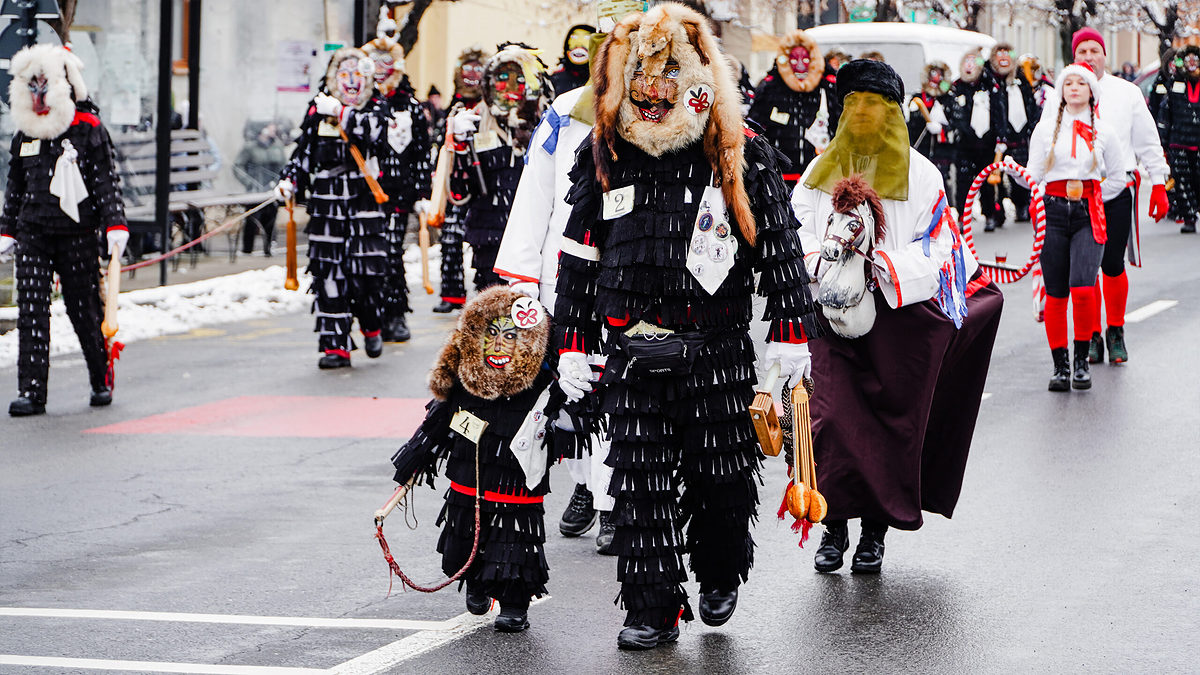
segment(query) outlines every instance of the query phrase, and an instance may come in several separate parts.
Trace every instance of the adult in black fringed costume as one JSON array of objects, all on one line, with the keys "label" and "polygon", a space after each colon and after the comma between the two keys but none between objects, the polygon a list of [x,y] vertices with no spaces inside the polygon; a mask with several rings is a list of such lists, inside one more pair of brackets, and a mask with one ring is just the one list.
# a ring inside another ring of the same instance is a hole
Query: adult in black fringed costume
[{"label": "adult in black fringed costume", "polygon": [[[478,554],[464,577],[467,609],[474,614],[485,614],[493,597],[499,601],[502,609],[494,624],[497,630],[516,633],[528,627],[527,612],[531,597],[545,595],[549,569],[544,550],[545,535],[543,496],[549,492],[548,468],[554,459],[545,451],[546,421],[552,419],[564,396],[556,390],[548,390],[554,379],[548,360],[549,323],[537,302],[501,285],[485,290],[466,306],[457,328],[443,348],[428,380],[435,398],[427,407],[427,417],[412,437],[393,457],[396,483],[432,484],[443,462],[450,485],[438,523],[444,525],[437,549],[443,556],[443,570],[448,577],[459,571],[470,557],[475,530],[476,456],[483,499]],[[476,451],[475,443],[451,429],[452,417],[461,409],[488,423]],[[529,309],[518,303],[532,303],[542,317],[538,324],[524,329],[519,322],[530,320]]]},{"label": "adult in black fringed costume", "polygon": [[1189,45],[1177,52],[1181,63],[1161,100],[1160,110],[1151,112],[1157,114],[1157,124],[1162,145],[1165,149],[1171,173],[1175,180],[1175,189],[1170,203],[1182,233],[1195,233],[1200,206],[1200,47]]},{"label": "adult in black fringed costume", "polygon": [[49,367],[50,309],[53,274],[59,274],[66,310],[80,342],[89,375],[92,407],[109,405],[112,399],[108,355],[101,329],[102,310],[99,292],[100,231],[106,231],[109,254],[120,256],[129,237],[114,162],[112,142],[88,96],[79,58],[59,46],[40,45],[23,49],[11,60],[10,102],[15,126],[3,214],[0,218],[0,256],[15,248],[17,290],[19,295],[18,326],[19,347],[18,366],[19,397],[10,404],[9,413],[15,417],[45,413]]},{"label": "adult in black fringed costume", "polygon": [[524,164],[524,155],[531,137],[548,102],[550,88],[546,79],[545,66],[528,45],[504,42],[484,67],[483,99],[473,110],[457,113],[451,123],[456,139],[455,171],[451,175],[451,193],[469,198],[464,220],[464,239],[471,247],[476,291],[504,282],[492,269]]},{"label": "adult in black fringed costume", "polygon": [[[451,181],[452,188],[439,238],[441,254],[441,300],[432,310],[437,313],[449,313],[462,307],[466,301],[465,270],[463,250],[465,213],[469,195],[454,193],[453,186],[465,186],[468,174],[456,165],[453,170],[455,174]],[[455,92],[446,114],[447,119],[464,110],[472,110],[482,99],[483,64],[491,57],[478,46],[472,46],[463,51],[458,58],[454,76]],[[445,119],[442,126],[433,133],[436,145],[440,147],[445,137]]]},{"label": "adult in black fringed costume", "polygon": [[[989,59],[988,68],[997,83],[998,90],[1004,99],[1006,118],[995,123],[1006,126],[1003,133],[1007,147],[1006,153],[1022,166],[1027,166],[1029,155],[1029,141],[1042,112],[1035,89],[1018,70],[1018,63],[1011,44],[1001,42],[993,46]],[[1013,200],[1016,222],[1029,222],[1030,216],[1028,211],[1031,197],[1029,190],[1005,177],[1004,192]]]},{"label": "adult in black fringed costume", "polygon": [[758,125],[772,145],[787,157],[791,167],[784,167],[784,178],[792,186],[807,165],[828,142],[834,132],[840,112],[833,87],[837,71],[827,66],[816,43],[802,30],[795,30],[782,37],[775,64],[759,84],[747,117]]},{"label": "adult in black fringed costume", "polygon": [[314,98],[301,125],[301,137],[275,191],[279,199],[308,195],[309,271],[313,277],[314,309],[321,357],[317,365],[323,369],[350,367],[350,352],[356,347],[350,334],[353,319],[357,316],[368,356],[374,358],[382,354],[381,317],[384,284],[389,270],[387,224],[383,206],[377,203],[351,154],[349,144],[341,139],[339,127],[366,157],[384,157],[389,116],[386,103],[374,94],[372,61],[361,49],[345,47],[333,52],[322,91]]},{"label": "adult in black fringed costume", "polygon": [[386,204],[388,251],[387,255],[388,273],[384,281],[382,339],[386,342],[402,342],[411,338],[405,316],[410,310],[403,257],[408,218],[417,200],[427,198],[430,192],[431,170],[429,130],[421,107],[406,76],[403,50],[395,41],[395,23],[387,14],[387,7],[381,7],[381,18],[376,39],[363,46],[363,51],[372,59],[375,69],[374,79],[377,91],[387,104],[391,118],[386,133],[387,144],[381,163],[382,174],[378,182],[390,199]]},{"label": "adult in black fringed costume", "polygon": [[570,28],[564,40],[563,49],[563,56],[560,60],[560,67],[549,76],[549,80],[553,87],[554,97],[582,86],[588,82],[590,71],[590,60],[589,45],[592,33],[596,32],[595,27],[585,24],[578,24]]},{"label": "adult in black fringed costume", "polygon": [[[960,67],[960,77],[952,84],[951,94],[954,98],[953,115],[950,120],[957,142],[956,172],[957,176],[955,199],[960,214],[964,213],[964,204],[972,182],[981,170],[994,161],[997,153],[1003,154],[1006,149],[1003,134],[1008,126],[1002,122],[1006,119],[1007,107],[1004,97],[995,80],[984,66],[985,61],[979,51],[975,50],[964,55]],[[997,186],[984,182],[978,194],[982,212],[986,219],[985,230],[990,231],[1003,224],[1002,198]]]},{"label": "adult in black fringed costume", "polygon": [[[942,61],[932,61],[923,68],[921,90],[909,98],[903,107],[907,120],[910,143],[921,155],[933,162],[942,174],[948,191],[953,184],[952,170],[955,159],[954,133],[949,124],[949,119],[953,114],[954,99],[950,94],[949,67]],[[921,110],[923,104],[928,120]]]},{"label": "adult in black fringed costume", "polygon": [[[779,360],[786,378],[806,372],[809,351],[804,341],[816,331],[800,246],[774,149],[743,126],[736,82],[703,16],[674,2],[622,19],[601,47],[594,70],[596,118],[592,137],[581,146],[567,199],[573,208],[563,237],[555,313],[562,389],[571,397],[590,389],[586,354],[601,351],[607,356],[601,409],[609,415],[611,484],[621,602],[628,613],[617,644],[625,649],[647,649],[678,638],[678,619],[691,619],[682,554],[686,551],[700,587],[699,615],[709,625],[722,625],[733,614],[739,589],[753,563],[753,541],[748,527],[756,515],[760,456],[747,408],[754,398],[754,351],[749,332],[754,271],[762,274],[757,291],[767,298],[765,318],[772,323],[766,357]],[[656,359],[630,357],[646,348],[665,351]]]}]

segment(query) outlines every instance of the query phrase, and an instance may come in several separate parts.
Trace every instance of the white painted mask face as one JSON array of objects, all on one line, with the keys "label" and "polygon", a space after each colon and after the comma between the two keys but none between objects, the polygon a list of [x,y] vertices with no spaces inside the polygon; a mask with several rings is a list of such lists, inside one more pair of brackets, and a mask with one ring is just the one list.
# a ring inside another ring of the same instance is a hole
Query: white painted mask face
[{"label": "white painted mask face", "polygon": [[347,58],[338,64],[335,77],[336,89],[333,94],[343,104],[355,108],[359,108],[369,100],[373,90],[373,83],[374,67],[370,59]]}]

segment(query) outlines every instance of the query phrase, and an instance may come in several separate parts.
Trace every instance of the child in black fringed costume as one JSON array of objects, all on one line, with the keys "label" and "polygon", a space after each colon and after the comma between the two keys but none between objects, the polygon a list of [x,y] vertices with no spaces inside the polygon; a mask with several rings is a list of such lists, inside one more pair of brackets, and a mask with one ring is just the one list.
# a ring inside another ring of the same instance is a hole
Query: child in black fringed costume
[{"label": "child in black fringed costume", "polygon": [[814,304],[807,291],[808,277],[774,149],[743,126],[736,83],[703,16],[676,3],[664,3],[643,14],[631,14],[618,24],[601,47],[594,72],[596,120],[592,136],[581,145],[567,201],[574,206],[563,237],[555,313],[562,389],[569,397],[590,389],[586,353],[601,351],[607,356],[601,407],[609,416],[611,483],[620,598],[627,613],[618,647],[644,650],[678,638],[678,618],[691,619],[682,555],[686,551],[700,587],[699,615],[707,625],[721,625],[734,613],[739,584],[746,580],[754,558],[750,524],[756,515],[760,453],[747,409],[754,397],[754,349],[749,333],[756,270],[771,327],[766,358],[779,361],[784,378],[797,378],[809,369],[806,336],[814,337]]},{"label": "child in black fringed costume", "polygon": [[[549,492],[548,467],[551,460],[545,450],[545,422],[563,401],[562,393],[547,391],[554,378],[547,359],[549,325],[539,304],[502,285],[485,290],[464,308],[457,327],[440,354],[428,380],[435,398],[427,407],[427,417],[411,439],[393,456],[396,483],[432,484],[443,463],[450,485],[438,524],[445,524],[436,549],[443,555],[443,570],[448,577],[459,571],[470,557],[474,536],[474,510],[476,487],[476,444],[451,429],[451,419],[461,409],[489,423],[478,446],[479,485],[483,498],[478,554],[464,577],[467,609],[474,614],[487,613],[492,597],[500,601],[501,613],[494,623],[497,630],[516,633],[528,627],[527,612],[531,597],[547,594],[548,567],[544,550],[545,537],[543,496]],[[542,320],[528,328],[518,327],[531,318],[530,311],[540,312]],[[543,412],[535,421],[531,414],[535,409]]]},{"label": "child in black fringed costume", "polygon": [[[526,44],[504,43],[484,67],[483,100],[471,110],[458,112],[451,124],[456,140],[456,166],[451,178],[451,191],[458,197],[469,198],[464,221],[465,241],[471,246],[476,291],[504,282],[493,269],[508,216],[524,164],[524,155],[533,132],[549,102],[551,91],[545,71],[545,65]],[[478,122],[478,132],[471,129]]]},{"label": "child in black fringed costume", "polygon": [[387,105],[390,117],[386,133],[386,151],[381,160],[380,185],[390,199],[385,205],[388,248],[387,253],[388,273],[385,279],[382,312],[382,339],[386,342],[403,342],[411,337],[405,315],[410,312],[403,254],[408,218],[418,200],[429,198],[431,171],[429,130],[420,104],[416,99],[410,82],[405,72],[404,50],[396,43],[395,23],[388,15],[388,8],[382,7],[376,39],[363,46],[363,50],[374,62],[375,87]]},{"label": "child in black fringed costume", "polygon": [[15,127],[3,214],[0,218],[0,256],[15,248],[19,315],[18,397],[10,404],[9,414],[17,417],[45,413],[49,367],[50,310],[53,275],[59,273],[66,309],[80,342],[89,375],[92,406],[107,406],[112,400],[107,348],[101,330],[102,309],[99,292],[100,231],[106,231],[108,252],[120,257],[129,237],[114,163],[112,142],[87,94],[79,59],[61,47],[42,45],[22,49],[11,61],[10,100]]},{"label": "child in black fringed costume", "polygon": [[350,334],[353,319],[357,316],[368,356],[374,359],[382,354],[382,310],[384,281],[388,273],[388,242],[384,207],[377,203],[351,154],[349,144],[341,139],[339,126],[366,158],[386,156],[387,105],[374,93],[373,63],[362,50],[346,46],[334,52],[326,72],[325,85],[309,107],[301,126],[301,137],[276,189],[278,199],[308,195],[309,271],[313,276],[314,309],[321,356],[317,367],[324,369],[350,367],[350,352],[356,347]]}]

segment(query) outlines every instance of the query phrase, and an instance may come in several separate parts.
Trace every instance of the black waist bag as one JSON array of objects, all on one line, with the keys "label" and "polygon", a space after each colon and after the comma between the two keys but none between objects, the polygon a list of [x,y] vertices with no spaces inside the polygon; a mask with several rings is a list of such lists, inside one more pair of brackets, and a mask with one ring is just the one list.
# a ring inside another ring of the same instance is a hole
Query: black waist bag
[{"label": "black waist bag", "polygon": [[686,375],[691,373],[696,356],[706,342],[706,336],[701,333],[687,333],[685,334],[672,334],[656,337],[619,335],[618,342],[627,360],[625,374],[643,377],[661,377]]}]

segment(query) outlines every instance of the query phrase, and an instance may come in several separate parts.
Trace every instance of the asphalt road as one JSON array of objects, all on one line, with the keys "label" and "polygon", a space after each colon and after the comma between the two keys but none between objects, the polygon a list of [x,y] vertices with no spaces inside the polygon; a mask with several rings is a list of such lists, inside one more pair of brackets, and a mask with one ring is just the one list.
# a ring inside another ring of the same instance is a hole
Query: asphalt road
[{"label": "asphalt road", "polygon": [[[531,630],[519,635],[499,635],[486,623],[455,626],[464,610],[461,593],[388,592],[387,570],[372,531],[371,514],[391,493],[389,457],[422,411],[425,373],[455,318],[430,314],[431,298],[415,297],[414,339],[371,361],[356,351],[353,370],[319,373],[310,316],[296,315],[217,326],[130,345],[121,362],[115,404],[109,409],[88,409],[86,378],[79,355],[54,359],[48,415],[0,422],[0,672],[93,672],[92,668],[186,672],[278,672],[338,668],[343,672],[875,672],[1195,672],[1200,628],[1196,525],[1200,518],[1199,368],[1192,354],[1200,327],[1200,239],[1163,224],[1142,233],[1147,268],[1131,271],[1130,310],[1167,300],[1178,303],[1128,326],[1129,365],[1095,367],[1093,390],[1059,395],[1045,391],[1051,364],[1041,324],[1033,323],[1028,281],[1005,287],[1006,307],[961,501],[953,521],[932,515],[920,532],[890,532],[882,576],[818,575],[811,569],[815,539],[805,546],[773,516],[786,479],[781,458],[767,461],[755,567],[731,622],[719,629],[687,624],[678,643],[646,653],[619,653],[614,642],[624,614],[615,607],[614,559],[594,555],[592,538],[563,539],[554,530],[572,487],[566,471],[556,470],[547,503],[552,595],[530,609]],[[438,578],[435,520],[442,492],[422,489],[415,502],[415,531],[397,513],[386,525],[392,551],[409,574],[422,582]],[[981,254],[1021,259],[1030,244],[1027,227],[976,235]],[[298,617],[453,623],[304,626]],[[14,608],[55,608],[68,616],[16,616]],[[134,618],[83,616],[81,610],[142,612]],[[15,370],[0,370],[0,380],[15,391]],[[205,624],[183,614],[218,615]]]}]

